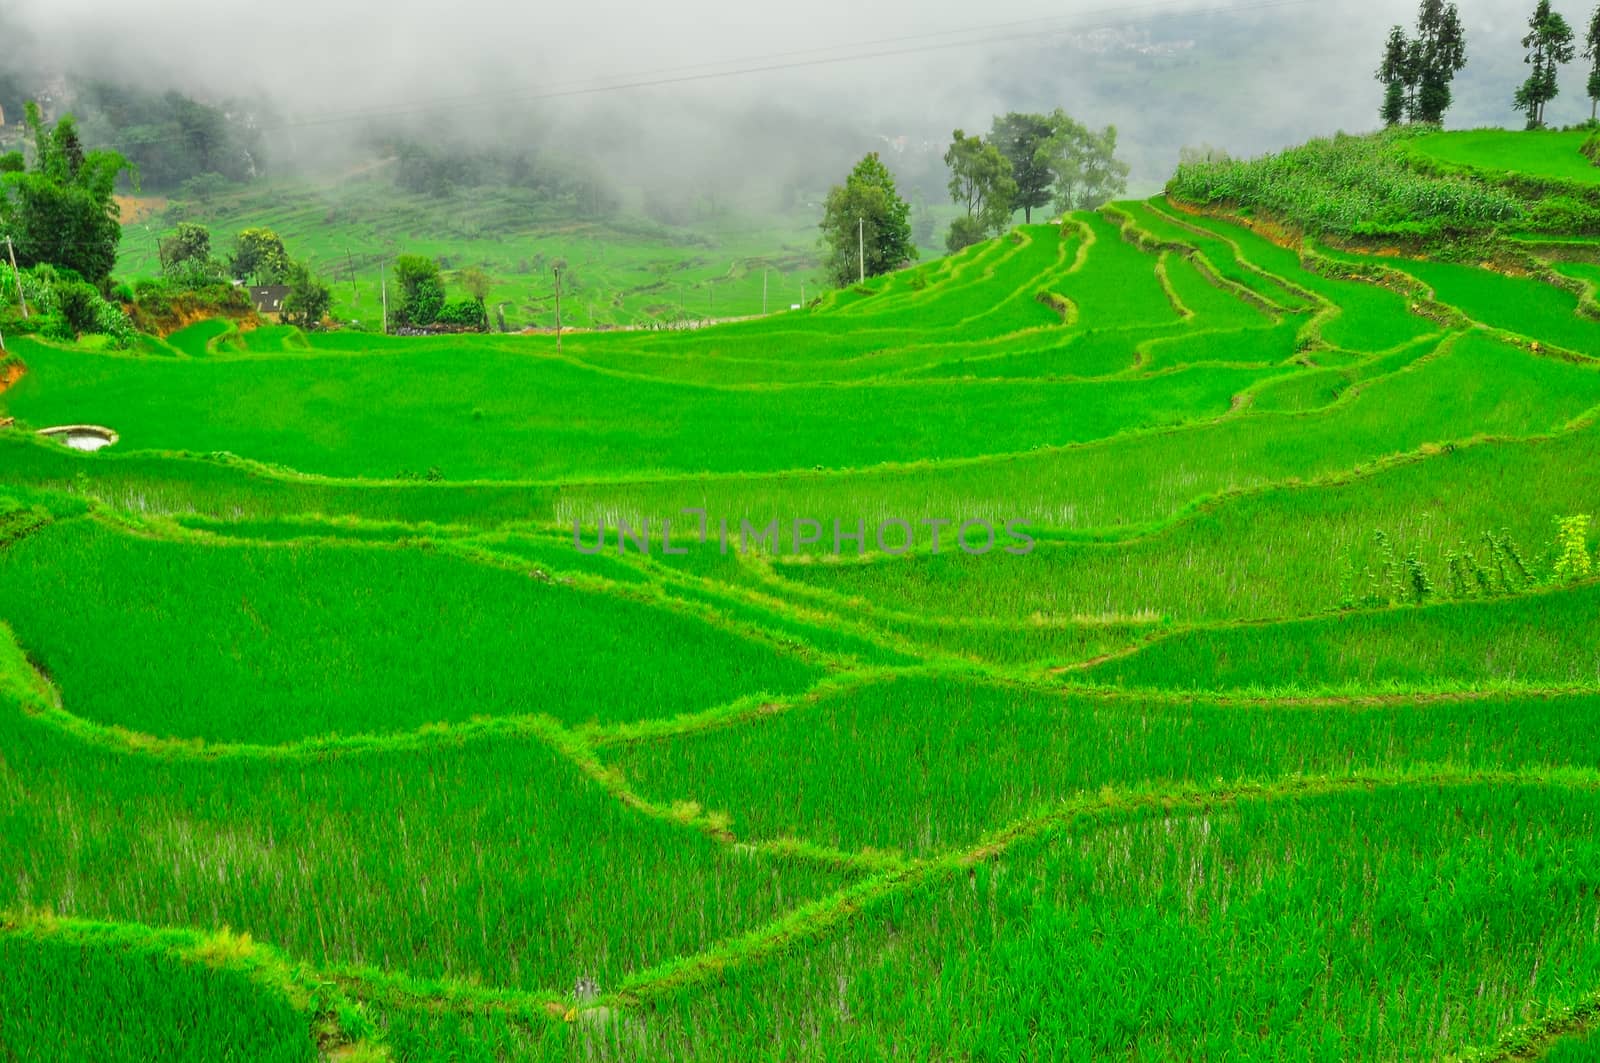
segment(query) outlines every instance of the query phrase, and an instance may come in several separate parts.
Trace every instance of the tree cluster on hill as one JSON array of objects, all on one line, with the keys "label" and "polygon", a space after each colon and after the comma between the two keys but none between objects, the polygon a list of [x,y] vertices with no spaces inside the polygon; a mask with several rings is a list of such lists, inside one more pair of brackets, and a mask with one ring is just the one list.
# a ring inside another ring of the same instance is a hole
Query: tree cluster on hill
[{"label": "tree cluster on hill", "polygon": [[620,203],[617,193],[597,172],[574,163],[551,163],[520,149],[490,149],[453,145],[429,144],[393,136],[379,141],[378,148],[396,159],[395,185],[403,190],[442,198],[464,189],[484,187],[504,187],[528,190],[544,200],[568,202],[581,216],[596,217],[616,211]]},{"label": "tree cluster on hill", "polygon": [[143,188],[154,191],[207,193],[221,186],[248,181],[260,175],[264,167],[260,135],[251,112],[242,105],[211,106],[176,92],[155,93],[122,84],[92,81],[81,86],[73,106],[82,113],[84,130],[95,140],[121,152],[138,170]]},{"label": "tree cluster on hill", "polygon": [[401,328],[427,328],[438,325],[488,331],[486,300],[489,288],[489,278],[479,269],[462,270],[459,280],[468,295],[452,302],[448,301],[438,262],[418,254],[406,254],[397,257],[393,268],[398,287],[398,299],[389,312],[389,324]]},{"label": "tree cluster on hill", "polygon": [[1465,37],[1456,5],[1438,0],[1422,0],[1417,19],[1415,38],[1408,38],[1403,27],[1397,25],[1391,28],[1377,77],[1386,87],[1382,115],[1386,125],[1393,126],[1403,120],[1439,124],[1453,102],[1451,84],[1467,63]]},{"label": "tree cluster on hill", "polygon": [[225,259],[213,256],[210,232],[202,225],[185,221],[177,226],[172,235],[161,240],[159,247],[167,295],[178,292],[222,294],[235,281],[260,285],[285,285],[288,289],[280,309],[284,323],[310,329],[321,324],[332,304],[331,288],[313,274],[308,264],[291,259],[278,233],[266,228],[247,228],[236,235],[232,252]]},{"label": "tree cluster on hill", "polygon": [[26,106],[25,121],[33,156],[31,168],[21,151],[0,156],[0,238],[10,237],[19,265],[47,264],[71,270],[91,283],[104,283],[114,265],[121,232],[114,190],[118,175],[132,171],[129,161],[116,151],[86,150],[73,117],[68,114],[52,126],[44,122],[36,104]]},{"label": "tree cluster on hill", "polygon": [[1004,231],[1018,209],[1030,223],[1033,209],[1052,204],[1060,213],[1097,208],[1125,191],[1129,167],[1116,158],[1117,131],[1113,125],[1096,132],[1058,109],[1048,115],[1012,112],[995,118],[988,138],[969,137],[957,129],[944,159],[950,170],[949,190],[953,201],[967,209],[952,225],[946,246],[952,252]]},{"label": "tree cluster on hill", "polygon": [[[1440,124],[1452,102],[1451,83],[1467,62],[1465,38],[1456,5],[1439,0],[1421,0],[1414,37],[1408,37],[1403,27],[1396,24],[1389,33],[1375,78],[1386,87],[1380,112],[1386,127],[1404,122]],[[1525,116],[1528,129],[1543,128],[1547,105],[1559,96],[1559,69],[1579,56],[1575,31],[1550,0],[1538,0],[1528,22],[1528,32],[1521,40],[1529,75],[1512,96],[1515,108]],[[1600,6],[1592,13],[1583,42],[1582,57],[1591,63],[1585,89],[1591,102],[1591,123],[1600,112]]]},{"label": "tree cluster on hill", "polygon": [[121,233],[113,191],[118,175],[128,170],[128,162],[116,152],[86,150],[70,114],[53,125],[45,123],[36,104],[25,107],[25,124],[32,143],[32,167],[20,151],[0,156],[0,239],[8,268],[13,255],[18,268],[9,269],[0,287],[8,307],[14,302],[27,327],[56,338],[71,338],[86,333],[104,333],[120,344],[131,342],[133,330],[123,313],[105,299]]}]

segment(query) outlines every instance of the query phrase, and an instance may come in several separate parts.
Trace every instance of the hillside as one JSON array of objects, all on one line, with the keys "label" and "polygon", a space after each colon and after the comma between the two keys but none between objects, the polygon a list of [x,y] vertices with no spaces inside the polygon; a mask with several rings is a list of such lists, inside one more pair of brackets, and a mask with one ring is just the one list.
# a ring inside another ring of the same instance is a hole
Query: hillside
[{"label": "hillside", "polygon": [[[54,1058],[87,1041],[98,1059],[174,1054],[171,1011],[143,1007],[151,994],[191,1002],[190,1041],[250,1059],[1592,1059],[1599,1006],[1600,598],[1593,469],[1600,467],[1600,237],[1510,214],[1464,231],[1391,202],[1415,181],[1471,189],[1452,202],[1530,210],[1493,137],[1333,143],[1374,178],[1298,216],[1272,162],[1180,174],[1172,194],[1036,225],[769,317],[695,330],[406,338],[206,322],[124,353],[15,337],[6,349],[26,370],[1,396],[0,574],[0,865],[1,1008],[35,1008],[0,1040],[21,1058]],[[648,260],[596,239],[594,264],[621,315],[647,311]],[[113,428],[116,445],[83,455],[33,432],[66,424]],[[322,231],[308,202],[259,218],[307,244]],[[572,253],[561,237],[497,247],[480,232],[471,257]],[[401,238],[446,252],[397,222],[352,252],[370,258]],[[741,251],[731,243],[689,254],[704,278]],[[76,1007],[40,1008],[15,985],[56,986]],[[1532,138],[1526,172],[1570,182]],[[727,289],[750,303],[755,258]]]}]

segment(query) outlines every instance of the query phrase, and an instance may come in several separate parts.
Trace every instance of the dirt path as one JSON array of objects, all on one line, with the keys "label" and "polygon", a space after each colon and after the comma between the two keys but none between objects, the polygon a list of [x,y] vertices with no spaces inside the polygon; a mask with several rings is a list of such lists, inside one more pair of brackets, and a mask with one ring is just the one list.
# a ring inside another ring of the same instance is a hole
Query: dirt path
[{"label": "dirt path", "polygon": [[[27,368],[20,362],[12,362],[0,368],[0,393],[4,392],[23,377]],[[0,346],[0,355],[4,355],[4,348]]]}]

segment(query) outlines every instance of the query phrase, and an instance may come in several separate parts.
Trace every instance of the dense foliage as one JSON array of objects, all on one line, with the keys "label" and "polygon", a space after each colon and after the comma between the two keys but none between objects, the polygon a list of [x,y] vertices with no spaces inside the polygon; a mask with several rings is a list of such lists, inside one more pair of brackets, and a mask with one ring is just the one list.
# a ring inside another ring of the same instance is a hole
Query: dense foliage
[{"label": "dense foliage", "polygon": [[1394,130],[1367,136],[1340,135],[1251,160],[1203,160],[1180,164],[1167,190],[1176,198],[1193,203],[1226,206],[1258,213],[1310,231],[1362,237],[1423,237],[1480,232],[1524,221],[1530,214],[1529,206],[1514,193],[1469,175],[1426,175],[1413,166],[1403,148],[1408,140],[1429,131],[1425,127]]},{"label": "dense foliage", "polygon": [[19,265],[47,264],[71,270],[97,285],[110,275],[122,235],[114,190],[119,175],[130,170],[129,161],[114,151],[86,150],[71,115],[65,116],[52,126],[44,122],[37,106],[30,104],[25,114],[28,133],[34,143],[32,168],[21,168],[15,155],[11,164],[0,166],[0,238],[11,238]]},{"label": "dense foliage", "polygon": [[876,276],[898,269],[916,259],[919,253],[912,238],[909,205],[899,194],[892,176],[875,151],[861,159],[843,185],[832,187],[826,198],[820,227],[825,251],[824,269],[832,283],[842,287],[862,278]]},{"label": "dense foliage", "polygon": [[1408,38],[1402,26],[1395,25],[1389,32],[1382,61],[1375,77],[1387,87],[1381,112],[1386,125],[1392,126],[1403,120],[1432,124],[1441,123],[1453,100],[1451,84],[1466,64],[1465,35],[1456,5],[1439,0],[1420,0],[1415,38]]},{"label": "dense foliage", "polygon": [[166,192],[181,191],[190,182],[199,181],[201,186],[249,181],[262,173],[263,163],[258,107],[239,100],[217,106],[203,103],[176,91],[154,92],[126,82],[113,83],[97,80],[82,84],[76,98],[88,136],[123,154],[138,170],[144,189]]}]

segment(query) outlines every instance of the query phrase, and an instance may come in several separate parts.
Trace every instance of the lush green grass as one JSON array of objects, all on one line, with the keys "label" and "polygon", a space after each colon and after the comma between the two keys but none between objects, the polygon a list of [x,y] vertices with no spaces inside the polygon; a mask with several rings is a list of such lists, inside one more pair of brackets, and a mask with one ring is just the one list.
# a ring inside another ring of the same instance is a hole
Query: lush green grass
[{"label": "lush green grass", "polygon": [[0,931],[0,1015],[0,1053],[17,1060],[76,1059],[126,1063],[154,1059],[208,1063],[221,1060],[272,1063],[309,1063],[319,1057],[306,1019],[289,1001],[254,984],[237,970],[216,969],[195,959],[185,963],[166,952],[141,948],[137,933],[88,942],[58,934]]},{"label": "lush green grass", "polygon": [[[799,513],[825,520],[894,517],[910,521],[981,517],[1023,520],[1036,527],[1089,534],[1168,520],[1196,501],[1220,492],[1350,471],[1381,458],[1485,434],[1518,437],[1558,430],[1600,402],[1600,374],[1577,365],[1535,356],[1481,336],[1469,336],[1444,353],[1365,383],[1339,405],[1301,415],[1253,413],[1249,407],[1214,424],[1114,439],[1101,444],[970,463],[927,464],[913,469],[840,475],[720,478],[563,489],[557,510],[565,522],[579,515],[591,529],[599,514],[663,518],[686,506],[701,506],[735,526],[746,517],[763,524],[775,514]],[[1012,601],[1001,599],[977,606],[982,612],[1015,614]],[[1004,569],[1007,560],[993,556],[986,567]],[[1453,396],[1448,407],[1436,400],[1441,393]]]},{"label": "lush green grass", "polygon": [[158,362],[18,343],[32,371],[0,400],[9,413],[38,424],[95,423],[115,428],[127,450],[227,451],[309,472],[378,478],[437,469],[449,480],[544,479],[677,472],[838,468],[1026,449],[1040,442],[1065,444],[1220,414],[1237,391],[1263,377],[1259,371],[1213,368],[1098,385],[994,382],[977,386],[934,383],[772,390],[758,408],[747,392],[653,382],[587,370],[547,357],[549,344],[533,339],[507,346],[455,339],[421,342],[404,354]]},{"label": "lush green grass", "polygon": [[1268,708],[1181,701],[1108,700],[983,684],[957,678],[914,678],[859,687],[748,726],[631,745],[606,754],[639,789],[662,800],[692,800],[730,814],[735,834],[756,838],[797,837],[834,847],[894,849],[920,855],[972,844],[993,827],[1106,787],[1216,783],[1255,777],[1401,770],[1413,763],[1446,763],[1473,769],[1581,766],[1592,763],[1600,747],[1592,722],[1600,698],[1491,700],[1450,703]]},{"label": "lush green grass", "polygon": [[683,614],[601,593],[582,591],[428,552],[343,545],[223,548],[152,541],[77,522],[38,533],[0,556],[0,613],[60,688],[68,710],[93,721],[163,736],[271,743],[322,735],[391,732],[480,717],[543,714],[567,721],[631,720],[710,708],[754,691],[787,693],[806,687],[819,673],[803,662]]},{"label": "lush green grass", "polygon": [[[1036,226],[819,298],[804,310],[695,330],[416,339],[199,323],[126,354],[13,338],[26,374],[1,396],[0,564],[0,1045],[21,1058],[73,1055],[76,1014],[93,1058],[340,1058],[443,1059],[1413,1059],[1554,1044],[1600,993],[1595,894],[1600,616],[1592,469],[1600,466],[1600,364],[1538,347],[1595,352],[1573,291],[1468,265],[1336,251],[1298,241],[1285,221],[1416,251],[1452,228],[1540,227],[1513,180],[1418,174],[1411,138],[1339,141],[1211,174],[1236,193],[1129,203]],[[368,317],[377,260],[405,248],[488,269],[513,321],[545,321],[547,260],[568,256],[572,314],[615,323],[677,317],[674,285],[749,313],[764,269],[782,306],[810,263],[812,236],[687,234],[627,220],[561,221],[502,191],[431,202],[378,193],[371,173],[324,200],[289,187],[208,207],[220,229],[270,223],[326,272],[351,248]],[[1448,577],[1490,534],[1515,541],[1533,578],[1480,587]],[[722,551],[717,530],[814,520],[824,545]],[[1600,280],[1568,239],[1464,252]],[[978,518],[1034,538],[1026,555],[956,550],[956,528]],[[82,455],[26,430],[86,421],[118,430],[116,447]],[[908,554],[878,549],[872,531],[888,520],[915,523]],[[651,526],[651,556],[617,549],[620,521]],[[1429,604],[1387,606],[1408,564]],[[1190,214],[1196,199],[1255,216]]]},{"label": "lush green grass", "polygon": [[1589,184],[1600,184],[1600,170],[1579,152],[1588,135],[1588,131],[1516,131],[1496,129],[1480,129],[1435,134],[1414,139],[1408,143],[1408,150],[1438,164],[1494,175],[1511,174]]},{"label": "lush green grass", "polygon": [[784,953],[753,971],[727,972],[701,993],[671,999],[614,1028],[549,1027],[512,1033],[494,1019],[444,1020],[410,1008],[389,1013],[404,1059],[424,1059],[431,1047],[515,1042],[532,1060],[605,1049],[632,1059],[691,1059],[728,1054],[744,1059],[1011,1058],[1317,1060],[1441,1058],[1493,1043],[1553,1008],[1571,1004],[1600,974],[1600,945],[1590,924],[1595,798],[1532,787],[1418,787],[1290,804],[1248,799],[1167,813],[1089,816],[1003,857],[938,876],[875,908],[814,950]]},{"label": "lush green grass", "polygon": [[1253,689],[1267,691],[1343,689],[1436,688],[1454,683],[1490,686],[1497,684],[1600,687],[1599,588],[1592,586],[1496,600],[1442,604],[1423,608],[1406,607],[1275,625],[1212,627],[1172,636],[1130,656],[1094,668],[1085,674],[1091,682],[1200,691]]},{"label": "lush green grass", "polygon": [[1159,616],[1181,621],[1286,617],[1334,610],[1351,590],[1351,562],[1359,572],[1381,565],[1373,534],[1383,532],[1419,561],[1442,589],[1448,577],[1448,554],[1477,547],[1483,533],[1508,534],[1532,560],[1544,560],[1557,516],[1586,512],[1593,502],[1587,482],[1572,473],[1600,461],[1600,433],[1593,429],[1530,446],[1476,446],[1439,454],[1345,483],[1316,487],[1282,487],[1220,504],[1157,533],[1125,541],[1047,544],[1026,557],[971,557],[954,553],[846,563],[782,565],[781,575],[843,596],[852,603],[928,614],[1054,617],[1058,618]]},{"label": "lush green grass", "polygon": [[227,926],[278,946],[292,958],[320,965],[367,965],[392,971],[528,989],[559,990],[588,975],[610,989],[627,972],[698,951],[727,935],[758,925],[844,882],[849,875],[814,864],[735,853],[695,829],[627,809],[537,735],[439,741],[341,756],[337,751],[291,760],[236,758],[212,762],[160,759],[99,750],[11,710],[0,717],[6,752],[3,780],[6,830],[0,836],[0,859],[9,872],[0,888],[0,906],[49,907],[61,915],[172,926]]}]

